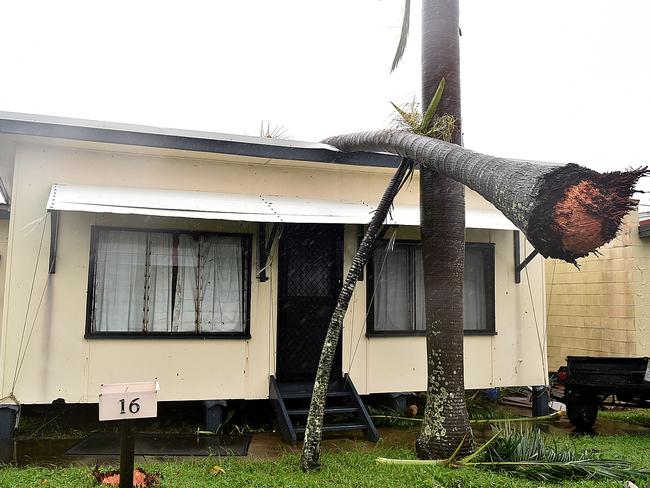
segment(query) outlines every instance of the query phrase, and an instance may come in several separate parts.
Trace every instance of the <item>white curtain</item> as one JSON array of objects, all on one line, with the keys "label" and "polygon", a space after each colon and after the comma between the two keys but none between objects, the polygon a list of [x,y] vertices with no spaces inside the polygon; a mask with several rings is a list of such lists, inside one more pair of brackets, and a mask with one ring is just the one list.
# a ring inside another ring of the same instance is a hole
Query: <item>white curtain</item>
[{"label": "white curtain", "polygon": [[149,233],[149,247],[148,294],[147,330],[155,332],[170,332],[172,321],[172,267],[173,235],[169,233]]},{"label": "white curtain", "polygon": [[133,332],[142,331],[143,325],[145,275],[147,234],[143,232],[103,231],[98,234],[96,254],[93,330],[100,332]]},{"label": "white curtain", "polygon": [[486,289],[485,285],[486,281],[485,272],[484,253],[482,248],[472,247],[467,246],[465,256],[464,281],[464,330],[483,330],[487,329],[487,304]]},{"label": "white curtain", "polygon": [[202,236],[191,234],[178,234],[176,240],[173,233],[105,230],[98,233],[96,255],[93,330],[100,332],[141,332],[145,330],[153,332],[243,332],[245,315],[242,243],[242,238],[234,236]]},{"label": "white curtain", "polygon": [[375,294],[374,299],[374,331],[409,331],[413,329],[412,323],[410,283],[412,280],[409,263],[410,259],[409,247],[396,245],[392,251],[387,251],[386,247],[382,246],[375,251],[373,257]]},{"label": "white curtain", "polygon": [[201,332],[242,332],[244,328],[243,290],[242,249],[241,237],[209,236],[200,241],[200,301],[199,305],[200,315],[199,319]]},{"label": "white curtain", "polygon": [[197,273],[199,265],[199,237],[194,235],[186,234],[181,234],[178,241],[177,256],[177,260],[178,272],[177,277],[175,302],[173,314],[173,331],[178,332],[189,332],[197,330],[197,307],[199,303],[199,274]]}]

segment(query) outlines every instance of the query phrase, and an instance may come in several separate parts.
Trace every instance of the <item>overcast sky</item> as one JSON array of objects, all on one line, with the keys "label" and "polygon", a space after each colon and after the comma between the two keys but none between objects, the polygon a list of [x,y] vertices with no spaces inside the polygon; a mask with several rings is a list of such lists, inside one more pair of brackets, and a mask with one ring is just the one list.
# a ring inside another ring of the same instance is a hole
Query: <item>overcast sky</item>
[{"label": "overcast sky", "polygon": [[[338,133],[387,127],[391,119],[390,100],[402,104],[420,96],[420,1],[414,0],[411,35],[403,63],[393,75],[388,72],[401,26],[403,0],[253,1],[56,1],[3,1],[3,23],[0,36],[3,69],[0,78],[0,110],[74,117],[168,127],[257,135],[262,119],[283,127],[291,138],[316,141]],[[581,162],[602,171],[650,162],[648,140],[650,107],[650,3],[646,0],[489,0],[461,0],[461,45],[463,116],[466,147],[491,154],[540,160]]]}]

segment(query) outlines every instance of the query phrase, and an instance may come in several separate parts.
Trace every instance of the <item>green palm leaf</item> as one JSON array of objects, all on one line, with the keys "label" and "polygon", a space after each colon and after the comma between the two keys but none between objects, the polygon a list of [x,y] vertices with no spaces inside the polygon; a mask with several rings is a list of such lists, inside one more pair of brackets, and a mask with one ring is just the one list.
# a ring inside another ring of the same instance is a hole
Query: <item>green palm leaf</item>
[{"label": "green palm leaf", "polygon": [[399,41],[398,45],[392,64],[391,69],[391,73],[395,70],[402,58],[405,51],[406,46],[409,32],[410,22],[410,0],[405,0],[404,14],[403,19],[401,32]]},{"label": "green palm leaf", "polygon": [[555,441],[549,444],[538,428],[529,430],[508,428],[503,435],[498,436],[483,453],[481,461],[472,461],[461,463],[465,465],[506,471],[519,476],[542,481],[558,481],[581,478],[600,478],[620,480],[643,479],[650,476],[650,471],[638,468],[629,462],[621,459],[603,459],[598,455],[587,451],[579,453],[572,447],[564,444],[560,445]]},{"label": "green palm leaf", "polygon": [[446,79],[442,78],[430,103],[423,117],[420,129],[421,133],[426,133],[431,127],[434,116],[439,104],[443,94],[445,86],[445,80]]}]

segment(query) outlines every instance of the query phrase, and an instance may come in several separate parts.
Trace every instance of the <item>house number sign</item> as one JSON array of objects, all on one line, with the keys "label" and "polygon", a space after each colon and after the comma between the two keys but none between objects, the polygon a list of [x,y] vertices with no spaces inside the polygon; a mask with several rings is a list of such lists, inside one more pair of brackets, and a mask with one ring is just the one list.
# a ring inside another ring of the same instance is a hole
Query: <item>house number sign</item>
[{"label": "house number sign", "polygon": [[152,382],[110,384],[102,384],[100,388],[99,403],[99,421],[116,420],[122,420],[157,417],[157,394],[159,390],[159,384],[156,380]]}]

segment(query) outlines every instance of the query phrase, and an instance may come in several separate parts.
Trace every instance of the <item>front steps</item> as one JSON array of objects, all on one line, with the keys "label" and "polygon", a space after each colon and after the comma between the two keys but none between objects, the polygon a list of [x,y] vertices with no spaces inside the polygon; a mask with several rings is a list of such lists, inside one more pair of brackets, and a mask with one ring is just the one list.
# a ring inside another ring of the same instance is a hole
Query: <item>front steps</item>
[{"label": "front steps", "polygon": [[[326,402],[323,432],[362,430],[368,440],[375,442],[379,439],[379,433],[374,425],[349,376],[346,374],[343,379],[331,381]],[[288,443],[295,447],[298,440],[303,437],[313,388],[313,382],[279,382],[271,375],[270,380],[270,399],[283,439]]]}]

